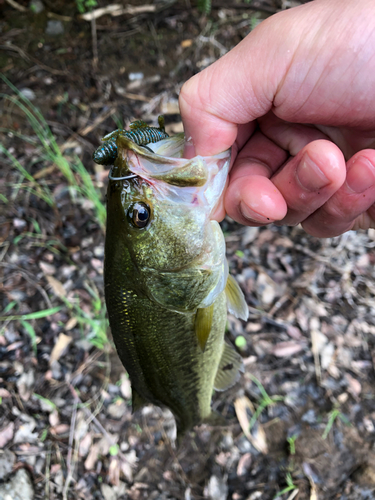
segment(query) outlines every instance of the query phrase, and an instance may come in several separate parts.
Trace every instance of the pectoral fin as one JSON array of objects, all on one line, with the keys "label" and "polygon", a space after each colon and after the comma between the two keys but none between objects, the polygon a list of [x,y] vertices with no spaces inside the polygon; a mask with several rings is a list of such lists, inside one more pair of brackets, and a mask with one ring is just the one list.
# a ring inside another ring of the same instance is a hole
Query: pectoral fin
[{"label": "pectoral fin", "polygon": [[231,387],[238,381],[240,377],[240,373],[244,373],[244,367],[242,359],[240,355],[228,344],[224,343],[223,351],[214,383],[214,389],[218,391],[223,391]]},{"label": "pectoral fin", "polygon": [[229,274],[228,277],[225,290],[227,301],[228,311],[232,314],[241,319],[246,321],[248,318],[248,307],[244,297],[243,293],[235,279]]},{"label": "pectoral fin", "polygon": [[195,322],[194,327],[196,336],[202,352],[204,351],[211,329],[212,325],[214,305],[212,304],[211,306],[204,308],[198,308],[195,318]]},{"label": "pectoral fin", "polygon": [[145,405],[148,403],[142,396],[140,396],[138,392],[133,388],[132,389],[132,413],[134,413],[140,409]]}]

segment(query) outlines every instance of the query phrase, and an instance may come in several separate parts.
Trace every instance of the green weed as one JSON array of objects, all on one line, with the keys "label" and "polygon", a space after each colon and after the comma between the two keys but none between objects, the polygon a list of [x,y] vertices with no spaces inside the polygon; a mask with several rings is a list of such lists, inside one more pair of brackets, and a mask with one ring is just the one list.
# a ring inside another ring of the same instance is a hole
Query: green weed
[{"label": "green weed", "polygon": [[197,6],[199,11],[207,15],[211,12],[211,0],[197,0]]},{"label": "green weed", "polygon": [[[77,195],[81,198],[88,199],[92,202],[97,220],[103,231],[105,227],[106,213],[105,205],[102,203],[100,192],[95,188],[90,175],[78,157],[75,157],[72,165],[62,153],[57,143],[55,138],[41,112],[24,96],[19,91],[5,76],[0,73],[0,77],[16,95],[0,94],[3,99],[7,100],[16,106],[23,112],[34,131],[37,137],[38,141],[29,138],[23,134],[16,132],[11,132],[16,136],[27,142],[39,147],[39,161],[46,161],[56,165],[59,170],[68,182],[72,199],[76,201]],[[54,206],[55,202],[49,188],[40,181],[35,179],[18,161],[14,156],[0,144],[0,151],[4,153],[13,165],[20,173],[22,177],[28,181],[28,184],[18,183],[18,187],[28,191],[42,199],[50,206]],[[0,128],[0,132],[6,130]]]},{"label": "green weed", "polygon": [[33,393],[33,396],[37,399],[44,402],[46,404],[50,406],[53,410],[57,410],[57,408],[56,404],[49,400],[50,399],[45,398],[42,396],[36,393]]},{"label": "green weed", "polygon": [[[77,321],[81,328],[82,337],[84,337],[92,343],[92,345],[99,349],[103,350],[108,343],[107,331],[109,326],[109,322],[106,316],[106,308],[97,292],[86,283],[85,287],[92,297],[92,307],[90,311],[90,314],[85,312],[80,306],[79,303],[72,303],[63,297],[63,299],[66,306],[72,310],[72,315]],[[88,325],[90,328],[88,335],[85,335],[84,327]]]},{"label": "green weed", "polygon": [[97,0],[76,0],[77,10],[82,14],[86,12],[90,11],[98,5]]},{"label": "green weed", "polygon": [[297,435],[293,435],[293,436],[287,438],[287,439],[289,446],[289,450],[291,455],[295,455],[296,450],[295,449],[295,442],[298,436]]},{"label": "green weed", "polygon": [[334,408],[329,414],[328,421],[321,439],[325,440],[327,437],[336,419],[338,418],[345,424],[350,426],[351,424],[350,422],[345,415],[343,415],[339,409],[340,408]]},{"label": "green weed", "polygon": [[266,408],[275,404],[278,402],[283,401],[286,397],[277,395],[273,396],[269,396],[260,382],[257,378],[250,374],[251,380],[256,384],[260,391],[262,396],[258,406],[249,423],[249,431],[252,428],[265,408]]},{"label": "green weed", "polygon": [[[54,314],[61,310],[62,306],[57,306],[59,307],[54,307],[49,309],[38,311],[22,315],[18,315],[0,316],[0,321],[12,321],[17,320],[22,321],[26,321],[43,318]],[[8,306],[9,308],[9,303]]]},{"label": "green weed", "polygon": [[35,356],[37,355],[37,345],[36,338],[37,338],[35,330],[31,323],[30,323],[26,321],[21,321],[21,324],[27,333],[30,337],[33,351]]},{"label": "green weed", "polygon": [[292,478],[291,473],[288,472],[285,477],[287,486],[284,489],[277,493],[275,497],[273,498],[275,499],[281,496],[286,493],[291,491],[297,489],[297,486],[293,483],[293,479]]}]

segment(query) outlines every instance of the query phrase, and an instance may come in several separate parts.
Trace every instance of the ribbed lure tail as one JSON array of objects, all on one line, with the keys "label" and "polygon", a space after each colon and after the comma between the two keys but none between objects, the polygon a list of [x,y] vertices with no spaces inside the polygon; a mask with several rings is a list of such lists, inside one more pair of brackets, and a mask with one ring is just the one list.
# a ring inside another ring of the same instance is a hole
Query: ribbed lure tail
[{"label": "ribbed lure tail", "polygon": [[96,163],[104,165],[112,165],[117,157],[117,138],[119,135],[124,136],[140,146],[145,146],[151,143],[156,143],[170,136],[165,131],[164,120],[163,116],[159,116],[158,119],[159,127],[150,127],[148,124],[141,120],[134,121],[129,125],[130,130],[119,129],[112,132],[103,137],[103,144],[93,152],[93,159]]}]

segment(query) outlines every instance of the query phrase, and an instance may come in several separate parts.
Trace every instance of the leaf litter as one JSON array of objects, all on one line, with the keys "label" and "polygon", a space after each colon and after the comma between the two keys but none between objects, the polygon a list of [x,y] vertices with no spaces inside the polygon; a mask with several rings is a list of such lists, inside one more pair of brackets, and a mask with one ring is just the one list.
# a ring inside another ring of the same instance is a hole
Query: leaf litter
[{"label": "leaf litter", "polygon": [[[90,155],[105,134],[138,118],[155,123],[158,114],[165,114],[168,133],[182,131],[176,102],[181,84],[196,71],[202,69],[243,38],[263,18],[280,8],[291,8],[291,2],[258,1],[258,13],[251,4],[213,8],[209,18],[202,18],[193,7],[161,4],[161,14],[146,12],[102,16],[96,21],[100,40],[98,70],[91,69],[92,31],[87,21],[74,20],[83,36],[51,39],[38,49],[34,68],[24,59],[9,52],[7,78],[19,88],[29,88],[67,162],[46,158],[35,134],[14,101],[3,100],[1,141],[18,163],[17,169],[3,153],[0,160],[5,165],[0,183],[0,283],[2,298],[0,359],[0,489],[25,484],[22,498],[110,500],[226,498],[236,500],[275,499],[320,500],[324,499],[363,500],[375,497],[375,433],[374,350],[375,340],[374,297],[375,231],[350,233],[324,241],[306,235],[300,227],[243,228],[227,218],[222,224],[226,236],[229,265],[245,293],[251,317],[247,324],[229,316],[229,337],[244,358],[245,374],[237,385],[227,392],[214,395],[214,409],[228,418],[227,428],[199,427],[187,436],[180,450],[174,450],[175,425],[169,412],[149,406],[132,416],[130,382],[114,351],[104,311],[103,292],[104,191],[108,172],[93,163]],[[0,33],[2,40],[27,49],[30,34],[14,26],[12,6],[8,3],[5,20],[9,29]],[[56,3],[54,13],[66,14],[66,9],[75,9],[74,2]],[[88,171],[88,178],[80,167],[66,170],[66,165],[73,165],[78,155]],[[31,21],[27,12],[16,12],[25,27]],[[124,40],[128,40],[126,55],[120,62],[114,45],[123,55]],[[51,138],[42,134],[45,145],[51,148]],[[1,92],[13,95],[3,82]],[[129,78],[132,73],[143,73],[143,77]],[[57,76],[50,68],[64,72]]]}]

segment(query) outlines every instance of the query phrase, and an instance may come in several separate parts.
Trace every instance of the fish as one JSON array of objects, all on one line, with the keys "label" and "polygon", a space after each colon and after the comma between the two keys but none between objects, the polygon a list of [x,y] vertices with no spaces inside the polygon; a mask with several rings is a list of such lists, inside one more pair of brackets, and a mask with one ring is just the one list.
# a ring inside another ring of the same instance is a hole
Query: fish
[{"label": "fish", "polygon": [[129,126],[130,130],[118,129],[108,134],[102,138],[103,144],[94,151],[93,155],[93,159],[96,163],[104,165],[112,165],[117,157],[117,149],[116,140],[119,135],[123,135],[127,137],[137,144],[146,146],[147,144],[157,142],[170,136],[165,132],[164,117],[159,115],[158,119],[159,127],[150,127],[148,124],[141,120],[133,121]]},{"label": "fish", "polygon": [[186,138],[181,134],[147,145],[147,149],[121,133],[116,139],[117,157],[111,170],[107,192],[107,220],[104,267],[105,298],[112,335],[119,356],[130,377],[133,412],[149,403],[170,409],[176,419],[178,444],[189,429],[202,423],[225,426],[226,420],[211,409],[212,390],[222,391],[236,384],[244,370],[242,358],[224,338],[228,311],[245,321],[248,316],[248,307],[239,285],[229,273],[225,252],[225,241],[219,223],[209,218],[224,190],[230,162],[230,150],[211,157],[198,156],[189,160],[182,158]]}]

